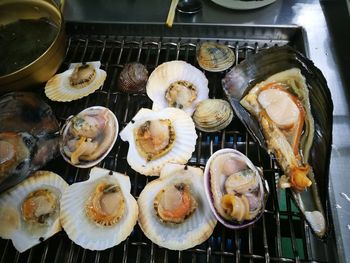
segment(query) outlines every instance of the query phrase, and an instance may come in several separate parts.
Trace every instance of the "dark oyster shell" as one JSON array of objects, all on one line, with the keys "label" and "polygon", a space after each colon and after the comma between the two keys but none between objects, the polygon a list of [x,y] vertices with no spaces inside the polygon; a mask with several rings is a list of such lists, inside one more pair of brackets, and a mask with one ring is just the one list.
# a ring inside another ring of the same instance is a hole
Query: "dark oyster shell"
[{"label": "dark oyster shell", "polygon": [[125,65],[125,66],[121,72],[118,81],[118,86],[122,91],[129,92],[144,92],[148,78],[148,72],[146,68],[143,64],[135,62],[131,63],[129,63]]}]

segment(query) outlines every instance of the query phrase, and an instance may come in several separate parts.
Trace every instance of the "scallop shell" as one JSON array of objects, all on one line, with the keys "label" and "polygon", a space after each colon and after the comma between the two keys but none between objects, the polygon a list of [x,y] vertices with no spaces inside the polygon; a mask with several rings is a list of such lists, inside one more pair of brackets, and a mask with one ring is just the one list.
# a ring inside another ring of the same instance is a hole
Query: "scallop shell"
[{"label": "scallop shell", "polygon": [[0,196],[0,237],[7,239],[11,239],[15,247],[19,252],[23,252],[37,244],[42,242],[61,230],[61,225],[59,219],[59,202],[57,205],[57,209],[54,214],[48,217],[45,224],[41,225],[29,223],[23,219],[21,206],[26,197],[31,193],[40,189],[47,189],[56,196],[59,201],[68,184],[58,175],[52,172],[46,171],[37,171],[28,178],[13,188],[12,188]]},{"label": "scallop shell", "polygon": [[200,102],[197,106],[195,111],[192,117],[197,129],[207,132],[214,132],[219,131],[227,127],[231,123],[233,116],[233,111],[230,105],[227,101],[219,99],[208,99]]},{"label": "scallop shell", "polygon": [[[80,63],[71,63],[69,69],[59,74],[54,75],[46,84],[45,89],[45,94],[50,100],[63,102],[67,102],[79,99],[89,95],[98,89],[102,86],[106,78],[106,72],[100,68],[101,64],[99,61]],[[88,65],[92,67],[95,71],[94,75],[87,77],[90,83],[87,85],[79,86],[79,84],[75,87],[71,86],[70,79],[76,67],[82,66],[83,65]]]},{"label": "scallop shell", "polygon": [[148,77],[148,71],[146,67],[142,64],[141,63],[133,62],[134,63],[129,63],[125,65],[119,76],[118,82],[118,86],[122,91],[129,92],[144,92],[147,83]]},{"label": "scallop shell", "polygon": [[[90,170],[90,178],[86,181],[73,184],[68,188],[62,197],[61,204],[61,211],[60,218],[63,227],[70,239],[75,243],[84,248],[92,250],[103,250],[117,245],[128,237],[132,231],[137,221],[138,213],[138,209],[137,202],[130,193],[131,186],[129,177],[119,173],[96,167]],[[96,186],[99,182],[117,183],[121,189],[125,202],[125,210],[123,215],[117,223],[111,226],[102,226],[94,222],[87,217],[85,210],[86,203],[94,191]]]},{"label": "scallop shell", "polygon": [[[130,123],[121,131],[120,136],[122,140],[129,142],[129,148],[127,158],[129,165],[136,171],[145,175],[158,176],[161,169],[165,164],[171,162],[181,164],[185,164],[191,157],[195,147],[197,136],[194,124],[192,120],[184,111],[174,108],[166,108],[158,112],[148,109],[142,108],[134,117]],[[173,146],[166,154],[156,159],[149,161],[140,155],[136,147],[134,131],[136,129],[145,122],[151,120],[158,120],[160,119],[168,119],[170,120],[175,132],[175,138]]]},{"label": "scallop shell", "polygon": [[169,107],[168,102],[165,97],[166,92],[171,85],[179,81],[185,81],[191,84],[195,88],[197,95],[195,99],[191,103],[188,107],[186,105],[181,109],[190,115],[192,115],[196,105],[201,101],[208,98],[209,89],[208,88],[208,81],[204,74],[198,69],[190,64],[183,61],[169,61],[171,62],[166,62],[158,66],[151,74],[148,80],[146,88],[146,92],[149,97],[153,102],[152,109],[157,111],[167,107]]},{"label": "scallop shell", "polygon": [[[65,124],[62,129],[61,135],[60,151],[62,156],[66,161],[74,166],[81,168],[88,168],[93,166],[97,164],[103,160],[107,155],[113,147],[118,135],[119,128],[118,121],[115,115],[108,109],[104,107],[100,106],[94,106],[86,109],[82,111],[74,117],[72,116],[68,118]],[[104,114],[104,118],[106,118],[105,125],[103,129],[97,129],[97,135],[90,134],[92,129],[90,130],[85,130],[80,134],[73,134],[71,130],[75,122],[75,118],[86,118],[83,116],[98,116],[102,114]],[[80,141],[84,132],[88,141],[90,138],[92,143],[98,143],[97,147],[92,154],[87,155],[81,154],[77,162],[72,160],[72,156],[71,158],[68,154],[68,146],[72,140]]]},{"label": "scallop shell", "polygon": [[223,71],[231,67],[235,61],[235,56],[233,51],[228,46],[214,42],[203,42],[197,50],[197,59],[199,66],[205,70],[212,72],[218,72]]},{"label": "scallop shell", "polygon": [[[139,224],[146,236],[153,242],[163,247],[174,250],[182,250],[190,248],[202,243],[209,238],[213,231],[216,224],[216,220],[211,212],[205,196],[203,181],[203,171],[199,168],[175,164],[168,164],[161,169],[160,178],[153,181],[147,184],[141,193],[138,199],[139,208],[140,206]],[[165,187],[177,184],[178,183],[185,183],[189,185],[191,195],[196,199],[198,206],[191,216],[188,217],[184,222],[176,224],[172,223],[163,223],[158,217],[154,208],[153,203],[156,196]]]}]

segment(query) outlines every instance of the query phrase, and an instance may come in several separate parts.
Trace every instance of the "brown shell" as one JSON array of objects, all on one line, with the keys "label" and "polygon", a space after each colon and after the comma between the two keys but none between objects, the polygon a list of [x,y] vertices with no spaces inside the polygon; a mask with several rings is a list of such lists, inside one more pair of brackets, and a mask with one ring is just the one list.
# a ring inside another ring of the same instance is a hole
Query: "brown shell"
[{"label": "brown shell", "polygon": [[128,92],[144,92],[148,78],[148,72],[146,68],[143,64],[136,62],[132,62],[134,63],[129,63],[125,65],[119,76],[118,83],[118,88],[123,91]]}]

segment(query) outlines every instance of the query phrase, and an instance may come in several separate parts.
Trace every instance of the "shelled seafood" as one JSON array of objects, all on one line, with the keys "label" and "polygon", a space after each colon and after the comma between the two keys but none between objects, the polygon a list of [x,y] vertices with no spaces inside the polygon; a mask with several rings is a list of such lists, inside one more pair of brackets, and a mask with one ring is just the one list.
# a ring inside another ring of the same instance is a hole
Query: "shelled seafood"
[{"label": "shelled seafood", "polygon": [[314,66],[312,62],[290,47],[285,46],[268,49],[252,56],[230,71],[222,81],[224,89],[237,115],[251,133],[267,151],[273,153],[284,174],[280,180],[280,187],[291,187],[293,196],[299,208],[317,236],[325,237],[327,233],[327,196],[328,174],[332,133],[332,114],[333,106],[329,89],[321,72]]},{"label": "shelled seafood", "polygon": [[62,196],[60,219],[63,227],[70,239],[81,247],[92,250],[103,250],[117,245],[128,237],[136,224],[138,215],[138,208],[136,200],[130,193],[131,186],[129,177],[119,173],[96,167],[90,170],[90,177],[87,181],[71,184]]},{"label": "shelled seafood", "polygon": [[122,71],[120,73],[118,80],[118,86],[120,90],[127,92],[134,92],[138,93],[143,91],[144,93],[148,78],[148,71],[146,67],[142,64],[137,62],[133,62],[131,63],[127,63],[124,67]]},{"label": "shelled seafood", "polygon": [[60,176],[52,172],[46,171],[37,171],[30,177],[1,195],[0,196],[0,237],[12,240],[14,246],[19,252],[23,252],[37,244],[42,242],[61,230],[61,225],[59,220],[60,208],[60,201],[63,193],[68,185]]},{"label": "shelled seafood", "polygon": [[60,148],[61,154],[66,161],[77,167],[86,168],[91,167],[102,161],[112,148],[117,138],[119,128],[117,119],[113,113],[107,108],[100,106],[93,106],[82,111],[74,117],[69,118],[62,130],[62,138]]},{"label": "shelled seafood", "polygon": [[234,229],[247,227],[257,221],[263,213],[268,193],[268,189],[267,185],[261,176],[258,170],[247,157],[238,151],[233,149],[223,149],[214,153],[207,162],[204,174],[205,187],[207,198],[213,212],[219,221],[228,228]]},{"label": "shelled seafood", "polygon": [[208,81],[204,74],[197,68],[183,61],[174,60],[176,61],[166,62],[158,66],[151,74],[148,80],[146,88],[147,95],[153,102],[152,109],[157,111],[167,107],[173,107],[181,109],[190,115],[192,115],[196,105],[201,101],[208,98],[209,89],[208,88]]},{"label": "shelled seafood", "polygon": [[51,160],[58,154],[59,132],[59,125],[50,107],[34,93],[26,92],[14,92],[3,95],[0,99],[0,193],[15,185],[24,179],[30,174],[44,165]]},{"label": "shelled seafood", "polygon": [[54,75],[46,84],[45,89],[45,94],[50,100],[63,102],[67,102],[79,99],[89,95],[94,92],[102,86],[106,78],[106,73],[104,70],[100,69],[101,63],[100,61],[93,61],[95,62],[72,63],[68,69],[62,73]]},{"label": "shelled seafood", "polygon": [[176,164],[166,164],[161,170],[159,178],[147,184],[141,193],[138,199],[138,203],[140,208],[139,225],[147,237],[153,242],[163,247],[174,250],[182,250],[190,248],[202,243],[209,238],[213,231],[216,224],[216,220],[211,212],[204,193],[203,176],[203,171],[199,168]]},{"label": "shelled seafood", "polygon": [[120,133],[121,139],[129,142],[129,148],[127,156],[127,160],[129,164],[135,171],[148,176],[158,176],[161,169],[165,164],[170,162],[184,164],[190,159],[195,147],[197,136],[194,124],[190,116],[180,109],[172,108],[166,108],[159,111],[153,111],[149,109],[142,108]]}]

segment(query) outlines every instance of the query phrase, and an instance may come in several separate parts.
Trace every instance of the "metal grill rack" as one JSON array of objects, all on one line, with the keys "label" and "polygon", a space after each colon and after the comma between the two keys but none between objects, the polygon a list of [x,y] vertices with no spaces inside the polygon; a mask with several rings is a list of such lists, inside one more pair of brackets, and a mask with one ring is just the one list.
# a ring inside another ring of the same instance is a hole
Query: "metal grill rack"
[{"label": "metal grill rack", "polygon": [[[198,136],[196,148],[188,164],[203,167],[211,154],[217,150],[225,147],[237,149],[247,155],[256,166],[262,167],[270,188],[270,194],[263,217],[254,225],[246,229],[237,231],[229,230],[218,223],[212,235],[206,242],[191,249],[180,252],[167,250],[154,244],[144,236],[140,228],[136,225],[130,236],[118,246],[99,252],[95,252],[83,249],[69,240],[66,233],[62,231],[41,244],[20,255],[8,240],[0,240],[0,263],[17,262],[67,262],[71,263],[80,262],[218,262],[335,262],[334,242],[323,243],[315,238],[295,207],[288,194],[276,188],[276,182],[280,172],[274,160],[255,143],[236,117],[224,131],[213,133],[197,132]],[[74,33],[69,36],[66,58],[60,70],[65,70],[71,62],[75,62],[101,60],[103,69],[107,71],[107,78],[102,88],[93,94],[83,99],[69,103],[54,103],[48,100],[61,124],[70,116],[90,106],[101,105],[110,108],[119,119],[120,130],[128,123],[141,107],[151,108],[151,102],[146,94],[126,94],[117,89],[117,80],[120,72],[126,63],[136,61],[143,63],[150,71],[163,62],[173,60],[184,60],[199,68],[195,56],[196,45],[206,38],[190,37],[183,38],[175,37],[161,37],[106,35],[79,35]],[[303,34],[287,35],[287,38],[261,39],[218,38],[214,39],[231,47],[237,56],[236,64],[252,54],[276,44],[289,44],[304,52],[303,41],[296,39],[296,35],[300,38]],[[129,167],[126,160],[128,145],[119,138],[112,150],[99,166],[126,174],[131,178],[132,194],[137,198],[146,183],[154,179],[138,174]],[[89,170],[75,168],[65,163],[62,158],[58,158],[45,167],[59,174],[70,184],[87,179]],[[221,80],[227,72],[217,73],[204,72],[209,79],[210,98],[223,98]],[[279,30],[285,33],[288,28]]]}]

